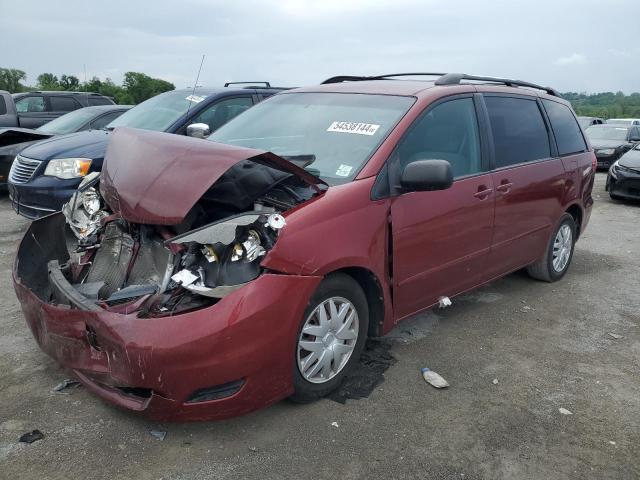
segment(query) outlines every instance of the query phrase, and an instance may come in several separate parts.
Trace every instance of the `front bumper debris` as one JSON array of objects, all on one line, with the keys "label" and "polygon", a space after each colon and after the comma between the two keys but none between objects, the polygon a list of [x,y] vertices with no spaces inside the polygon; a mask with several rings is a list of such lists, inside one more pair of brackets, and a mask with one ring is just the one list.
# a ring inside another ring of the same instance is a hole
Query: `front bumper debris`
[{"label": "front bumper debris", "polygon": [[284,398],[292,393],[292,364],[298,326],[310,297],[320,283],[321,277],[265,273],[208,307],[179,314],[141,319],[137,313],[126,314],[109,311],[85,297],[70,285],[59,269],[65,262],[66,249],[46,236],[46,232],[59,228],[64,219],[61,214],[47,217],[33,223],[20,244],[13,271],[14,287],[28,325],[42,350],[71,371],[89,390],[115,405],[160,420],[185,420],[222,419],[246,413]]}]

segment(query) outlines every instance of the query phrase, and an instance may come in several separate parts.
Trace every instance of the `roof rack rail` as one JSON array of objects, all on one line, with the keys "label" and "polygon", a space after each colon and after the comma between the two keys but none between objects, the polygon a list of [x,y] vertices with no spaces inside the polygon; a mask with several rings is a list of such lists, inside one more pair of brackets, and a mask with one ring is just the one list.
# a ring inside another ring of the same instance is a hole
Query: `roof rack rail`
[{"label": "roof rack rail", "polygon": [[331,77],[320,83],[325,84],[340,83],[350,81],[355,81],[378,80],[389,79],[394,77],[409,76],[437,76],[439,77],[445,75],[444,73],[398,73],[394,74],[388,74],[372,76],[358,76],[344,75]]},{"label": "roof rack rail", "polygon": [[528,82],[503,78],[493,77],[477,76],[458,73],[450,73],[440,77],[440,78],[435,81],[435,85],[441,86],[452,85],[456,85],[460,84],[462,80],[481,81],[503,84],[510,87],[513,86],[527,87],[544,91],[550,95],[561,97],[560,93],[551,87],[545,87]]},{"label": "roof rack rail", "polygon": [[248,84],[252,85],[257,84],[264,84],[266,88],[270,88],[271,87],[270,82],[264,81],[244,81],[240,82],[228,82],[224,84],[224,87],[228,87],[231,85],[235,85]]}]

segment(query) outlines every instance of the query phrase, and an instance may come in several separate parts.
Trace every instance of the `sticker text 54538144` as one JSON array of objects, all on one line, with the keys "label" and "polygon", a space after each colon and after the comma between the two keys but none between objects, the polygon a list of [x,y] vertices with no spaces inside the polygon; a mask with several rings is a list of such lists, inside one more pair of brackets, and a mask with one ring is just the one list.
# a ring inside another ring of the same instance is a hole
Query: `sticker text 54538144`
[{"label": "sticker text 54538144", "polygon": [[328,132],[347,133],[366,135],[373,136],[380,127],[380,125],[365,123],[352,122],[336,121],[331,124],[327,130]]}]

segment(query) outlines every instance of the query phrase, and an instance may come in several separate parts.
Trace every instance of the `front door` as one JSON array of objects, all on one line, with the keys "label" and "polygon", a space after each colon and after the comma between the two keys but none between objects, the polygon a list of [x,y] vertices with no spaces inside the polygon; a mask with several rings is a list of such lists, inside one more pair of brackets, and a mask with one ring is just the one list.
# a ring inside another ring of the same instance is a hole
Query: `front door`
[{"label": "front door", "polygon": [[400,142],[389,165],[397,177],[406,165],[414,160],[439,159],[450,161],[454,176],[454,184],[448,190],[404,193],[391,198],[391,214],[393,278],[395,316],[398,320],[434,304],[440,296],[452,296],[475,286],[483,281],[485,262],[491,243],[494,212],[494,187],[483,158],[475,104],[473,96],[463,96],[441,102],[427,109],[417,120]]}]

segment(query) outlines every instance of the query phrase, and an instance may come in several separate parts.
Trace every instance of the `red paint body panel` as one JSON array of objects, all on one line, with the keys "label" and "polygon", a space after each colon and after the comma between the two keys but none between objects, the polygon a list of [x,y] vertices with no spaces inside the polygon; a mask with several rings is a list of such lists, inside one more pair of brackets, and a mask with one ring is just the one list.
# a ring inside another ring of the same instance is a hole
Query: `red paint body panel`
[{"label": "red paint body panel", "polygon": [[227,171],[242,160],[256,160],[295,174],[312,185],[324,183],[299,167],[269,152],[221,144],[183,136],[176,136],[164,133],[126,128],[119,128],[111,135],[106,154],[101,179],[101,192],[105,200],[114,211],[130,222],[146,224],[165,225],[179,224],[198,200]]}]

